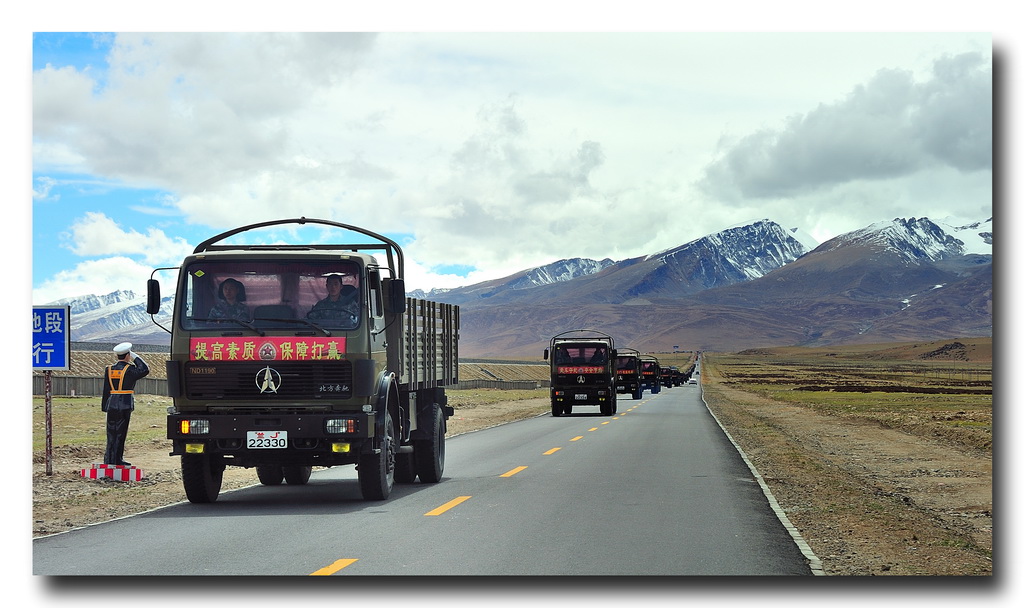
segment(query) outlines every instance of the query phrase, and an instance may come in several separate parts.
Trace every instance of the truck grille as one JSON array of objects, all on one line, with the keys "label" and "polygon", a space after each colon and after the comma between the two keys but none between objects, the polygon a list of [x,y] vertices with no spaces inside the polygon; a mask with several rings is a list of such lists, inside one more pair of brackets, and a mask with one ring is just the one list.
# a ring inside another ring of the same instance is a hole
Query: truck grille
[{"label": "truck grille", "polygon": [[248,362],[190,362],[185,364],[184,375],[185,397],[196,400],[217,399],[231,400],[238,399],[279,400],[314,399],[346,399],[352,396],[352,365],[349,360],[327,362],[321,361],[284,362],[280,361]]}]

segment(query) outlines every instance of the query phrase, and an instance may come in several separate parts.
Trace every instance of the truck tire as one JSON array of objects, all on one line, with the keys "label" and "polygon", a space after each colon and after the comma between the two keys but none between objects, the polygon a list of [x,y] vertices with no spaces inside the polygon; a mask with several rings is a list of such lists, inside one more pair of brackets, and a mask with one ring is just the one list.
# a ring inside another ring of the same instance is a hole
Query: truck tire
[{"label": "truck tire", "polygon": [[561,405],[556,403],[552,403],[551,408],[551,413],[552,417],[557,417],[561,415],[562,409]]},{"label": "truck tire", "polygon": [[415,456],[414,460],[417,473],[421,482],[426,483],[436,483],[440,481],[443,474],[445,459],[445,438],[446,424],[440,408],[436,403],[432,405],[432,423],[430,429],[430,438],[413,441]]},{"label": "truck tire", "polygon": [[312,466],[289,466],[281,467],[284,479],[289,485],[305,485],[308,481],[311,475]]},{"label": "truck tire", "polygon": [[405,484],[414,482],[417,474],[415,460],[415,454],[410,452],[400,452],[396,454],[395,475],[395,482]]},{"label": "truck tire", "polygon": [[612,404],[609,402],[605,402],[600,404],[600,411],[601,415],[608,416],[612,414]]},{"label": "truck tire", "polygon": [[271,465],[261,465],[256,467],[257,476],[262,485],[273,486],[280,485],[284,479],[283,467]]},{"label": "truck tire", "polygon": [[379,448],[375,453],[361,454],[357,467],[358,479],[362,495],[365,500],[383,500],[388,498],[393,487],[395,476],[396,455],[398,444],[393,421],[389,411],[385,410],[384,427],[384,434],[381,440]]},{"label": "truck tire", "polygon": [[638,400],[642,398],[642,392],[643,392],[642,388],[638,388],[632,393],[632,397],[634,400]]},{"label": "truck tire", "polygon": [[183,484],[188,500],[193,503],[211,503],[217,500],[222,483],[225,465],[221,461],[207,454],[182,454],[181,467]]}]

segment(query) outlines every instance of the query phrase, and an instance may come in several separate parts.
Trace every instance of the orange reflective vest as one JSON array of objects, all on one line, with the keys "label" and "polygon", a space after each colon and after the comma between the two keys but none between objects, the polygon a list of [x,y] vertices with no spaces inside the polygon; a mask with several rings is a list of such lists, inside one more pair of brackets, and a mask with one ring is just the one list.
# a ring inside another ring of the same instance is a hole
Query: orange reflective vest
[{"label": "orange reflective vest", "polygon": [[[110,394],[133,394],[134,390],[127,390],[123,389],[124,373],[128,366],[126,365],[119,369],[114,369],[113,366],[108,366],[107,371],[107,375],[110,386]],[[115,388],[115,380],[118,382]]]}]

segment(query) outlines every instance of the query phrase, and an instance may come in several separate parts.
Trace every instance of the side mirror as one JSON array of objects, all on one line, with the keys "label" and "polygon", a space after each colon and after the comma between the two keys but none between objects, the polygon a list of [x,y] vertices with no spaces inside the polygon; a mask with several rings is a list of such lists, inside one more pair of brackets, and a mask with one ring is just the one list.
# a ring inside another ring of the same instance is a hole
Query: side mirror
[{"label": "side mirror", "polygon": [[549,356],[549,349],[545,349],[543,353],[543,358],[544,360],[548,360]]},{"label": "side mirror", "polygon": [[392,279],[387,280],[388,286],[387,295],[388,293],[388,308],[391,313],[398,314],[402,314],[406,312],[406,293],[404,283],[404,279]]},{"label": "side mirror", "polygon": [[147,314],[154,315],[159,312],[161,299],[159,281],[155,279],[149,279],[147,282],[147,301],[146,310]]},{"label": "side mirror", "polygon": [[612,348],[610,352],[610,360],[614,361],[617,357],[617,349]]}]

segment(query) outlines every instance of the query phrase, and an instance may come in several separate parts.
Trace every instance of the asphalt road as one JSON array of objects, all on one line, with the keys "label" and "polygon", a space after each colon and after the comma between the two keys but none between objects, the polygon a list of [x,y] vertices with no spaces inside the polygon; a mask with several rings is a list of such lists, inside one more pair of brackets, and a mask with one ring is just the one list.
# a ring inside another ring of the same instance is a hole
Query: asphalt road
[{"label": "asphalt road", "polygon": [[448,439],[445,475],[439,484],[397,485],[387,502],[362,501],[352,466],[316,471],[306,486],[259,486],[224,493],[211,505],[182,504],[33,541],[34,575],[331,575],[335,576],[400,575],[810,575],[808,561],[774,512],[752,473],[701,401],[699,386],[673,387],[635,401],[621,394],[617,416],[600,416],[594,406],[578,407],[574,415],[555,418],[546,415]]}]

